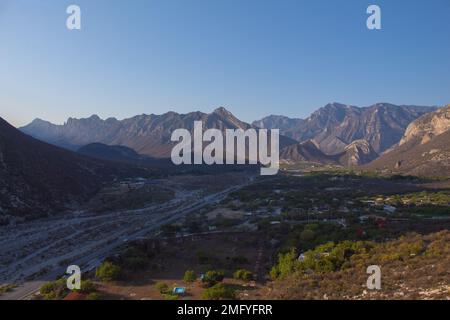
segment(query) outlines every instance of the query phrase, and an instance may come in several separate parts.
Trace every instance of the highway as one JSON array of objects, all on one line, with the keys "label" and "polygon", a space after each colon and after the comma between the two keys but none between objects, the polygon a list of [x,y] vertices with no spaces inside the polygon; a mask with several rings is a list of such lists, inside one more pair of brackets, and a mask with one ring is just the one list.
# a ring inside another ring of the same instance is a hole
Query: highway
[{"label": "highway", "polygon": [[246,183],[231,187],[219,192],[199,197],[195,192],[183,194],[182,201],[176,199],[162,205],[154,206],[142,209],[108,213],[100,215],[94,215],[90,213],[79,213],[75,216],[53,218],[23,225],[17,230],[1,230],[0,235],[0,284],[11,283],[18,284],[17,288],[0,296],[0,300],[15,300],[26,299],[38,291],[41,285],[47,281],[56,279],[65,273],[67,266],[74,264],[81,267],[82,272],[91,270],[98,266],[104,259],[125,242],[148,236],[153,236],[163,225],[174,222],[195,211],[224,199],[228,194],[250,184]]}]

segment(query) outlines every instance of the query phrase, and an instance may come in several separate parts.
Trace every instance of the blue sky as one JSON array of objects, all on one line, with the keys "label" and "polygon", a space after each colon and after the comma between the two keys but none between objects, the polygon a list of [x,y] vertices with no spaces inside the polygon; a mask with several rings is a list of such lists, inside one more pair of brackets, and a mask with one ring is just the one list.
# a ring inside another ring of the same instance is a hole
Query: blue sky
[{"label": "blue sky", "polygon": [[[104,118],[112,116],[120,119],[143,113],[186,112],[197,110],[208,112],[223,105],[244,121],[251,121],[270,114],[281,114],[294,117],[305,117],[318,108],[332,101],[364,106],[379,102],[390,102],[398,104],[437,105],[450,103],[450,0],[381,0],[273,1],[251,0],[129,0],[0,0],[0,116],[19,127],[37,117],[61,124],[69,117],[86,117],[94,113]],[[78,4],[82,11],[82,31],[66,30],[66,9],[69,4]],[[382,12],[382,31],[371,31],[366,28],[366,8],[371,4],[380,5]]]}]

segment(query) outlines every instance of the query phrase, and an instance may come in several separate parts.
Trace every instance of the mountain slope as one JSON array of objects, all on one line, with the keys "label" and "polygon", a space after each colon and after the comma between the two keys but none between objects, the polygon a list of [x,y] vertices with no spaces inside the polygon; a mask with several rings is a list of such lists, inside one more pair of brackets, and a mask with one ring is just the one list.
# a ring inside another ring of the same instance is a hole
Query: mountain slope
[{"label": "mountain slope", "polygon": [[344,152],[338,155],[339,163],[345,166],[356,166],[368,163],[378,157],[378,155],[369,143],[366,140],[362,139],[360,140],[356,140],[347,146],[345,148]]},{"label": "mountain slope", "polygon": [[280,153],[280,158],[284,160],[299,162],[313,162],[323,164],[331,164],[340,165],[348,167],[361,165],[369,162],[375,159],[378,155],[366,140],[357,140],[345,147],[344,151],[336,155],[328,155],[321,151],[316,143],[310,139],[308,141],[289,146],[282,149]]},{"label": "mountain slope", "polygon": [[364,139],[369,143],[376,153],[381,153],[393,145],[399,142],[406,128],[411,122],[427,112],[434,111],[434,107],[404,106],[398,106],[386,103],[379,103],[372,106],[363,108],[335,103],[331,103],[318,110],[305,120],[295,119],[270,117],[254,122],[254,125],[263,126],[270,129],[280,126],[280,133],[301,142],[312,139],[316,142],[321,150],[328,154],[337,154],[343,152],[347,146],[356,140]]},{"label": "mountain slope", "polygon": [[93,143],[82,147],[78,149],[77,153],[94,158],[106,160],[116,161],[123,162],[128,162],[144,160],[146,158],[140,155],[132,149],[127,147],[121,146],[110,146],[100,143]]},{"label": "mountain slope", "polygon": [[408,127],[404,135],[399,144],[363,168],[371,170],[379,170],[388,173],[404,173],[413,175],[436,176],[450,176],[450,105],[429,114],[424,115],[412,123]]},{"label": "mountain slope", "polygon": [[[39,119],[20,129],[24,132],[44,141],[60,146],[78,149],[79,147],[93,143],[100,143],[108,145],[119,145],[128,147],[143,155],[161,158],[168,158],[175,143],[170,140],[172,132],[177,129],[182,128],[193,131],[194,121],[202,121],[204,129],[214,128],[223,131],[227,129],[240,129],[247,130],[253,126],[241,121],[224,108],[218,108],[211,113],[193,112],[186,114],[171,112],[161,115],[140,115],[119,121],[113,118],[103,120],[95,115],[85,119],[75,119],[71,118],[63,125],[54,125]],[[295,143],[292,139],[280,136],[280,147]]]},{"label": "mountain slope", "polygon": [[280,159],[292,161],[297,162],[311,162],[323,164],[337,164],[337,160],[334,156],[330,156],[323,153],[313,141],[309,140],[308,141],[285,147],[280,152]]},{"label": "mountain slope", "polygon": [[282,134],[290,138],[297,140],[301,140],[296,134],[296,130],[305,123],[305,120],[301,119],[294,118],[290,118],[285,116],[273,115],[264,118],[258,121],[253,121],[252,125],[259,128],[268,129],[279,129]]},{"label": "mountain slope", "polygon": [[0,118],[0,216],[11,215],[17,215],[29,217],[34,217],[57,212],[64,209],[73,204],[89,198],[101,187],[103,183],[119,177],[132,175],[145,174],[147,171],[107,162],[97,161],[37,140],[21,132]]}]

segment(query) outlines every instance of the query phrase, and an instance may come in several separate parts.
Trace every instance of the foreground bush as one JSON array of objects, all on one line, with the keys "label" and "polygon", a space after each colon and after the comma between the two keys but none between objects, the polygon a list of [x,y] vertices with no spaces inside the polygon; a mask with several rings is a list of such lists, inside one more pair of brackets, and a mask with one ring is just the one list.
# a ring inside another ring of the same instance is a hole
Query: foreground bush
[{"label": "foreground bush", "polygon": [[117,266],[111,262],[107,261],[105,261],[96,270],[96,277],[100,279],[100,280],[104,282],[111,281],[118,279],[120,275],[121,271],[120,267]]},{"label": "foreground bush", "polygon": [[41,286],[40,290],[40,294],[41,294],[43,299],[48,300],[54,300],[61,299],[66,296],[69,292],[68,288],[67,290],[66,280],[62,278],[61,279],[54,281],[45,283],[45,284]]},{"label": "foreground bush", "polygon": [[168,293],[169,289],[168,285],[166,283],[162,282],[157,282],[155,286],[158,291],[162,294],[164,294]]},{"label": "foreground bush", "polygon": [[214,270],[206,272],[202,280],[202,281],[207,287],[211,287],[220,282],[223,281],[224,277],[224,273],[220,271],[215,271]]},{"label": "foreground bush", "polygon": [[196,281],[197,278],[195,272],[192,270],[187,270],[184,275],[183,280],[186,283],[191,283],[195,281]]},{"label": "foreground bush", "polygon": [[202,298],[206,300],[210,300],[229,299],[234,299],[235,297],[235,290],[232,288],[222,283],[219,283],[209,288],[205,289],[202,295]]},{"label": "foreground bush", "polygon": [[234,276],[235,279],[247,281],[251,281],[253,278],[253,274],[251,271],[244,269],[240,269],[236,271],[233,276]]}]

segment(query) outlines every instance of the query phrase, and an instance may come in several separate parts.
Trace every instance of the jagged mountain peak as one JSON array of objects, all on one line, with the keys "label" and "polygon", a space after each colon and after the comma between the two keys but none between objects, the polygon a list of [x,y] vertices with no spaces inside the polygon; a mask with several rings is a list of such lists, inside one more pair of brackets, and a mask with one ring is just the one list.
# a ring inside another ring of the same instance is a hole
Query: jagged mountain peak
[{"label": "jagged mountain peak", "polygon": [[217,108],[212,112],[214,113],[226,116],[233,116],[233,115],[230,111],[225,108],[225,107],[222,106]]}]

